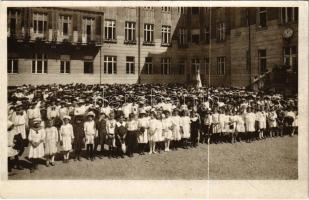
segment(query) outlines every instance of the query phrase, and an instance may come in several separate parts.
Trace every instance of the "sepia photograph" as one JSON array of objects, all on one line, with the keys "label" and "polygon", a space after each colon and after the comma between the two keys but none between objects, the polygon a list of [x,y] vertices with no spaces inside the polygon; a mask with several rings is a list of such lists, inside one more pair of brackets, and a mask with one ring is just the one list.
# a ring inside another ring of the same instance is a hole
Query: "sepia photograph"
[{"label": "sepia photograph", "polygon": [[300,48],[299,44],[300,10],[299,6],[253,6],[200,6],[196,4],[182,6],[158,4],[149,7],[126,4],[122,6],[109,6],[106,1],[106,6],[77,6],[73,4],[64,6],[11,6],[5,7],[7,27],[6,36],[7,44],[6,48],[7,78],[6,104],[7,126],[7,180],[13,183],[17,180],[189,180],[213,181],[228,180],[262,180],[295,181],[299,180],[299,135],[308,133],[298,131],[299,120],[299,71],[300,65],[299,56]]}]

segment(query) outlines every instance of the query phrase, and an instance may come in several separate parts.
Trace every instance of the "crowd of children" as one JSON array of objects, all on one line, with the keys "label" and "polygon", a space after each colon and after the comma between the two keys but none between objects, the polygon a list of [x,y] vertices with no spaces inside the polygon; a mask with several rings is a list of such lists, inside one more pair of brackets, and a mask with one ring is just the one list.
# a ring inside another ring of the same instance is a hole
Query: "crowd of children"
[{"label": "crowd of children", "polygon": [[55,154],[61,154],[64,163],[68,163],[71,158],[81,162],[83,149],[86,149],[86,159],[93,161],[97,158],[116,158],[133,157],[135,152],[141,155],[167,152],[181,148],[187,149],[197,147],[199,143],[215,144],[222,143],[250,142],[267,138],[288,135],[293,136],[297,131],[298,122],[297,103],[297,97],[288,99],[278,94],[269,95],[231,88],[203,88],[199,89],[176,85],[111,85],[99,86],[73,85],[55,85],[38,87],[28,86],[18,88],[9,94],[8,125],[8,144],[9,172],[13,167],[22,170],[19,159],[28,145],[30,153],[26,156],[32,163],[31,172],[36,170],[40,159],[45,161],[47,167],[55,165]]}]

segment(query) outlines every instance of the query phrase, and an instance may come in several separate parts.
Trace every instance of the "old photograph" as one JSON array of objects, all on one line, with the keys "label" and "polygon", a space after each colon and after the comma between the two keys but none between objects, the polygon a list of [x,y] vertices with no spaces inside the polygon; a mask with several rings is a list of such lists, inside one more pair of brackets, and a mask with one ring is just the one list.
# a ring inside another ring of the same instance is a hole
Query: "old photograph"
[{"label": "old photograph", "polygon": [[7,128],[6,134],[7,140],[7,178],[9,182],[28,180],[179,180],[221,181],[226,180],[262,180],[299,181],[299,157],[300,135],[309,133],[299,132],[299,78],[300,64],[299,53],[305,53],[300,48],[300,6],[293,6],[237,6],[179,6],[175,4],[167,6],[148,6],[128,5],[118,6],[71,6],[6,6],[6,46],[7,80],[6,104]]}]

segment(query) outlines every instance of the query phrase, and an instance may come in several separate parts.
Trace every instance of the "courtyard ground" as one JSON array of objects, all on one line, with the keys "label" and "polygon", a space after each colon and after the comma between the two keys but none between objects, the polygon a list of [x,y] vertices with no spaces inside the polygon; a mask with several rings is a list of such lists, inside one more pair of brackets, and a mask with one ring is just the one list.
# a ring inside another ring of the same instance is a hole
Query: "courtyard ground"
[{"label": "courtyard ground", "polygon": [[[196,148],[188,149],[182,149],[160,154],[139,156],[141,155],[136,155],[132,158],[125,157],[124,159],[109,159],[105,157],[92,162],[88,160],[76,161],[71,160],[67,165],[61,161],[56,161],[56,166],[52,167],[47,167],[44,165],[39,165],[39,169],[34,173],[30,173],[29,168],[21,171],[13,169],[13,173],[9,175],[9,180],[42,179],[48,180],[71,179],[90,179],[94,180],[111,179],[175,179],[215,180],[244,179],[259,180],[274,179],[281,180],[298,178],[297,153],[297,136],[292,137],[286,136],[282,138],[272,138],[251,143],[246,143],[209,145],[201,144]],[[28,160],[23,159],[23,166],[29,166]]]}]

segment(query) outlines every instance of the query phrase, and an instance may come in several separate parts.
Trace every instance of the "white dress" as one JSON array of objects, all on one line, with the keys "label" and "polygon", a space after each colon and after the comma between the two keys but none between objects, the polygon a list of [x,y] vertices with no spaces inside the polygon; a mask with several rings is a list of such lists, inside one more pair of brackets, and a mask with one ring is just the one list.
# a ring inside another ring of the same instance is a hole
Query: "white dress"
[{"label": "white dress", "polygon": [[[42,158],[44,155],[44,145],[43,143],[45,139],[46,133],[45,135],[45,130],[42,128],[37,131],[30,129],[28,139],[30,143],[29,146],[30,146],[29,151],[29,158]],[[32,144],[31,146],[31,142],[39,143],[40,144],[36,147],[35,148]]]},{"label": "white dress", "polygon": [[257,112],[256,115],[256,120],[258,123],[258,128],[261,129],[266,129],[266,113],[264,112]]},{"label": "white dress", "polygon": [[171,140],[172,138],[172,124],[173,126],[171,118],[167,118],[162,120],[163,131],[164,139]]},{"label": "white dress", "polygon": [[277,127],[277,120],[276,122],[277,118],[277,115],[275,111],[271,112],[268,114],[268,123],[270,128],[274,128]]},{"label": "white dress", "polygon": [[245,119],[245,124],[246,132],[255,132],[255,122],[256,118],[254,113],[250,112],[251,113],[246,113],[244,117]]},{"label": "white dress", "polygon": [[215,133],[219,133],[219,125],[220,127],[219,122],[219,114],[218,113],[214,113],[213,115],[212,113],[212,124],[213,124],[212,128],[212,132]]},{"label": "white dress", "polygon": [[12,131],[8,131],[8,157],[13,157],[18,154],[17,150],[13,148],[14,144],[14,137],[16,132],[15,129],[10,130]]},{"label": "white dress", "polygon": [[180,125],[182,128],[182,138],[188,139],[189,138],[190,138],[191,133],[190,129],[190,125],[191,121],[190,117],[186,116],[183,116],[182,118],[181,116]]},{"label": "white dress", "polygon": [[143,133],[139,133],[141,134],[138,136],[138,143],[142,143],[143,144],[148,143],[148,130],[147,130],[149,126],[149,122],[147,118],[145,117],[141,118],[139,118],[138,121],[138,127],[139,129],[144,128],[144,132]]},{"label": "white dress", "polygon": [[157,127],[156,136],[157,134],[156,138],[157,136],[157,141],[160,142],[164,141],[165,137],[164,139],[163,126],[162,120],[157,120]]},{"label": "white dress", "polygon": [[172,140],[176,140],[177,141],[181,140],[180,125],[180,116],[173,116],[171,117],[172,123]]},{"label": "white dress", "polygon": [[238,133],[242,133],[245,132],[245,124],[244,119],[242,115],[237,115],[236,118],[236,130]]},{"label": "white dress", "polygon": [[72,149],[72,139],[74,139],[73,129],[72,125],[68,123],[68,124],[65,125],[65,124],[61,126],[60,131],[60,139],[63,143],[62,147],[63,149],[63,151],[71,151]]},{"label": "white dress", "polygon": [[26,114],[27,113],[23,112],[23,115],[12,115],[14,116],[13,118],[14,128],[17,134],[20,133],[22,137],[22,139],[26,139]]},{"label": "white dress", "polygon": [[56,127],[47,127],[49,128],[45,128],[46,135],[45,140],[45,155],[51,155],[57,153],[57,149],[58,135],[58,131]]},{"label": "white dress", "polygon": [[94,144],[94,139],[97,135],[97,131],[95,126],[95,122],[93,120],[91,121],[87,121],[84,123],[84,127],[86,142],[85,141],[86,146],[88,144]]},{"label": "white dress", "polygon": [[222,132],[226,132],[226,123],[228,119],[228,117],[224,114],[219,114],[218,118],[219,120],[218,133]]},{"label": "white dress", "polygon": [[157,126],[158,120],[156,119],[150,119],[149,122],[148,136],[148,140],[151,141],[155,142],[158,141],[157,135],[156,131],[157,133]]}]

